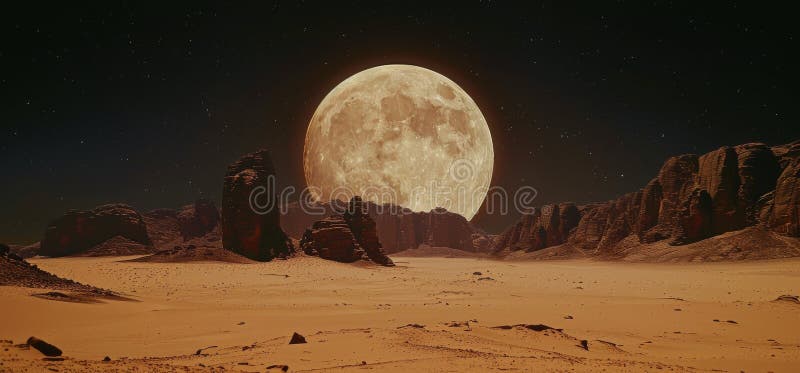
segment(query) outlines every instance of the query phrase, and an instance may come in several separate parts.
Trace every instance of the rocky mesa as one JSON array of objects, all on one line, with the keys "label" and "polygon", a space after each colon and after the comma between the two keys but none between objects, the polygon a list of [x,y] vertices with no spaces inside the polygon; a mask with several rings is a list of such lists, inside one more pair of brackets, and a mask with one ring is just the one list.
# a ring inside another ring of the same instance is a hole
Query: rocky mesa
[{"label": "rocky mesa", "polygon": [[[700,241],[734,250],[749,250],[768,238],[785,250],[771,256],[800,256],[800,245],[790,238],[800,236],[800,140],[790,144],[772,147],[759,143],[751,143],[730,147],[726,146],[702,155],[689,154],[668,158],[654,179],[641,189],[607,202],[579,205],[572,203],[562,203],[543,206],[525,215],[497,239],[495,249],[497,254],[504,255],[517,251],[534,252],[549,248],[548,256],[569,256],[577,253],[584,256],[625,257],[634,254],[637,248],[651,248],[655,245],[680,246],[694,244],[691,248],[700,250]],[[743,233],[722,235],[745,229]],[[758,235],[761,239],[743,239]],[[705,241],[713,236],[716,240]],[[774,235],[789,237],[783,239]]]}]

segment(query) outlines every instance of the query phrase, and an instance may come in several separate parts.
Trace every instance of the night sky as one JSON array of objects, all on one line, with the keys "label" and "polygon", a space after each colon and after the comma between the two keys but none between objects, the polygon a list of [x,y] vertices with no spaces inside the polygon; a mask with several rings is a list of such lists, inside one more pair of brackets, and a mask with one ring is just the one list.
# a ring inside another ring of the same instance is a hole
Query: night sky
[{"label": "night sky", "polygon": [[[2,95],[0,241],[25,244],[38,240],[48,222],[69,209],[88,209],[105,202],[127,202],[142,211],[160,207],[179,207],[203,195],[219,202],[225,168],[241,155],[262,148],[271,149],[281,184],[303,187],[302,154],[306,125],[318,103],[341,79],[372,66],[395,63],[415,64],[440,72],[462,86],[479,105],[489,124],[495,147],[494,184],[511,189],[527,184],[539,190],[538,202],[607,200],[646,185],[668,156],[754,141],[779,144],[800,138],[796,68],[800,65],[794,13],[775,4],[750,6],[735,3],[638,1],[598,2],[578,7],[563,7],[557,2],[515,4],[495,1],[442,3],[433,8],[426,2],[265,2],[258,8],[243,8],[237,1],[211,7],[162,1],[144,5],[124,2],[88,9],[72,4],[62,9],[43,3],[24,9],[5,8],[1,14],[0,89]],[[517,217],[477,216],[475,222],[492,232],[500,231]]]}]

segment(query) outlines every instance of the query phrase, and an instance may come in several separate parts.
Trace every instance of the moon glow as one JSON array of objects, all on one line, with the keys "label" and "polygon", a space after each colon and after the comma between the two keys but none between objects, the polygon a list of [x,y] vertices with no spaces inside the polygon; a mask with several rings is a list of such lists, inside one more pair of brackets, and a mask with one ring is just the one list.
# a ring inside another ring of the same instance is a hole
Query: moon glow
[{"label": "moon glow", "polygon": [[392,203],[417,211],[427,211],[439,207],[458,213],[469,220],[476,214],[486,195],[492,176],[494,156],[492,140],[486,120],[477,105],[461,87],[441,74],[414,65],[384,65],[361,71],[338,84],[320,103],[309,123],[304,145],[304,173],[312,198],[324,201],[334,199],[347,200],[354,195],[379,203]]}]

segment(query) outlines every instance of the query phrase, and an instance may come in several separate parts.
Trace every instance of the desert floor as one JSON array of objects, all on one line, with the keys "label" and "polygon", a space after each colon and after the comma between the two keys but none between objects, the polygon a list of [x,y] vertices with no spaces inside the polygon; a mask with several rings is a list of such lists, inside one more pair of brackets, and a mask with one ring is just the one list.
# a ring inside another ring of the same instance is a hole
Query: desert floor
[{"label": "desert floor", "polygon": [[[136,301],[105,301],[98,303],[74,303],[49,300],[29,296],[42,290],[0,287],[0,339],[14,340],[0,347],[0,371],[89,370],[264,371],[271,365],[288,365],[290,371],[340,370],[351,371],[682,371],[686,370],[759,371],[800,371],[800,304],[772,301],[782,294],[800,294],[800,259],[720,264],[643,264],[585,261],[509,262],[470,258],[442,258],[394,257],[397,268],[345,264],[304,257],[257,264],[190,263],[178,264],[120,262],[121,258],[75,258],[30,260],[41,268],[61,276],[121,292]],[[13,347],[33,335],[64,349],[64,361],[45,361],[37,351]],[[304,335],[309,343],[288,345],[293,331]],[[544,324],[560,330],[537,331],[516,324]]]}]

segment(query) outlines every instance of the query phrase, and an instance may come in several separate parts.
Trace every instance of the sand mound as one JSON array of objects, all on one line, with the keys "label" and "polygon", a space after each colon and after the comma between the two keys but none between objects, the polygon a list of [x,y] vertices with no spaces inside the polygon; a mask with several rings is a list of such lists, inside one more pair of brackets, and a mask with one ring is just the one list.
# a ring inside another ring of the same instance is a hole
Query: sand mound
[{"label": "sand mound", "polygon": [[471,252],[445,247],[433,247],[425,245],[421,245],[415,249],[409,249],[394,253],[391,255],[398,257],[435,257],[456,258],[479,257],[488,257],[488,254]]},{"label": "sand mound", "polygon": [[[51,292],[33,295],[48,299],[76,301],[92,298],[126,299],[111,291],[79,283],[69,279],[64,279],[42,270],[14,254],[3,253],[0,257],[0,286],[16,286],[20,287],[59,290],[60,292]],[[72,294],[65,294],[61,292],[66,292]]]},{"label": "sand mound", "polygon": [[251,263],[255,263],[254,261],[232,252],[221,248],[197,247],[191,245],[186,246],[177,246],[173,249],[163,250],[151,255],[135,259],[129,260],[131,262],[175,263],[206,262],[216,262],[239,263],[244,264]]},{"label": "sand mound", "polygon": [[774,232],[753,227],[741,230],[729,232],[690,244],[678,246],[672,246],[663,241],[658,243],[628,249],[612,257],[619,257],[627,261],[668,262],[712,262],[757,260],[787,258],[800,256],[800,239],[782,236]]},{"label": "sand mound", "polygon": [[635,236],[630,236],[620,242],[620,248],[606,250],[584,250],[569,244],[565,244],[531,252],[498,253],[505,259],[516,260],[579,259],[590,258],[604,260],[618,260],[636,262],[719,262],[775,259],[796,257],[800,256],[800,239],[781,235],[756,227],[750,227],[741,230],[729,232],[686,245],[671,245],[665,240],[649,244],[640,244]]}]

